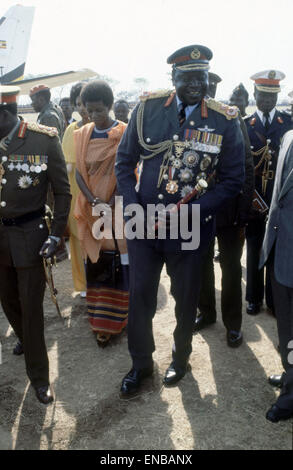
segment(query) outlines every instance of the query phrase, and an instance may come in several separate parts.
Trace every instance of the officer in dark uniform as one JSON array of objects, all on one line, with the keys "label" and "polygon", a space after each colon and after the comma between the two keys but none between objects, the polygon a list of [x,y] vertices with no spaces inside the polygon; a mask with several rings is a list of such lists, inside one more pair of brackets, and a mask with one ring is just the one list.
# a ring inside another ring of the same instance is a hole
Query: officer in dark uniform
[{"label": "officer in dark uniform", "polygon": [[[67,222],[71,198],[66,168],[57,131],[37,124],[30,124],[18,119],[16,97],[20,88],[0,86],[0,261],[0,296],[3,309],[23,348],[27,373],[39,401],[46,404],[53,400],[49,387],[49,367],[44,335],[43,312],[43,301],[46,282],[42,256],[49,258],[54,255]],[[48,183],[51,183],[55,201],[54,214],[50,233],[44,217]]]},{"label": "officer in dark uniform", "polygon": [[[242,320],[242,274],[241,259],[245,238],[245,226],[248,220],[251,207],[254,188],[254,167],[248,134],[243,119],[239,116],[240,124],[245,146],[245,181],[241,192],[235,197],[229,200],[218,212],[216,218],[216,233],[220,252],[219,259],[222,272],[221,307],[223,322],[227,331],[227,342],[228,346],[235,348],[242,344],[243,338],[241,330]],[[201,286],[197,317],[194,326],[194,333],[216,322],[217,315],[216,308],[215,279],[213,259],[214,255],[214,239],[202,264],[202,273]],[[238,87],[231,95],[230,106],[236,101],[241,104],[242,111],[245,104],[249,99],[244,88]],[[243,93],[243,98],[239,95]]]},{"label": "officer in dark uniform", "polygon": [[[165,208],[171,203],[176,204],[185,196],[190,194],[199,180],[205,180],[209,190],[199,199],[194,198],[186,207],[191,214],[194,205],[200,206],[201,222],[194,230],[200,230],[201,240],[199,248],[184,251],[182,238],[172,239],[170,235],[163,239],[128,239],[128,249],[130,265],[130,301],[128,331],[129,349],[133,362],[133,367],[123,380],[120,394],[126,397],[137,391],[143,378],[153,373],[152,354],[155,348],[152,330],[152,320],[156,312],[157,294],[161,271],[165,263],[171,282],[171,290],[176,302],[175,310],[177,325],[174,333],[173,360],[165,375],[164,384],[168,386],[177,383],[186,373],[189,356],[192,350],[192,333],[200,283],[200,265],[202,256],[214,235],[214,216],[219,207],[228,199],[239,193],[244,177],[244,147],[238,120],[238,110],[207,98],[209,62],[213,53],[207,48],[196,44],[178,50],[168,58],[168,63],[173,65],[172,78],[176,91],[154,94],[143,98],[132,114],[130,122],[119,147],[117,155],[116,171],[118,190],[123,197],[127,216],[129,204],[137,203],[146,212],[149,205],[161,203]],[[140,177],[137,185],[134,171],[140,161]],[[213,184],[217,172],[217,184]],[[167,216],[171,213],[166,208]]]},{"label": "officer in dark uniform", "polygon": [[51,95],[50,88],[46,85],[40,84],[42,85],[37,85],[32,88],[29,95],[32,101],[32,105],[35,111],[39,113],[37,123],[43,125],[50,127],[54,127],[57,129],[60,140],[62,141],[63,135],[65,131],[66,125],[65,118],[61,108],[53,103],[51,101]]},{"label": "officer in dark uniform", "polygon": [[[255,113],[245,119],[254,158],[255,174],[255,189],[268,206],[270,206],[272,195],[280,145],[283,135],[289,130],[293,128],[291,117],[286,113],[276,110],[277,99],[280,88],[280,81],[286,77],[283,73],[275,70],[270,70],[258,73],[251,77],[255,84],[255,95],[257,109]],[[264,268],[259,270],[259,259],[265,231],[266,215],[254,211],[246,230],[247,248],[247,276],[246,299],[248,303],[247,314],[254,315],[259,313],[262,305],[265,293],[267,308],[274,310],[270,281],[267,275],[264,289]]]}]

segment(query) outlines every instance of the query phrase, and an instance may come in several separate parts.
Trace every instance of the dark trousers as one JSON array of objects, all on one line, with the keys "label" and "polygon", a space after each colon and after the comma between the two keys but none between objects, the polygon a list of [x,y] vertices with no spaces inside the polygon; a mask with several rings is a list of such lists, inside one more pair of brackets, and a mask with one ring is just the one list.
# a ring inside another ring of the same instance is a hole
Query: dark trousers
[{"label": "dark trousers", "polygon": [[275,277],[274,268],[274,254],[272,254],[269,260],[268,267],[269,275],[270,275],[276,315],[279,339],[280,351],[282,362],[285,372],[283,375],[283,381],[284,385],[277,403],[280,408],[293,409],[293,289],[280,284],[278,282]]},{"label": "dark trousers", "polygon": [[190,251],[165,253],[157,250],[155,246],[144,240],[128,241],[128,246],[130,273],[130,300],[128,320],[128,344],[134,367],[139,369],[152,366],[152,354],[155,350],[152,325],[152,321],[157,307],[157,297],[161,271],[166,262],[167,272],[171,280],[171,292],[176,302],[175,311],[177,324],[174,333],[173,359],[177,367],[184,368],[192,351],[192,332],[195,319],[195,306],[198,300],[200,281],[200,269],[201,255],[200,251]]},{"label": "dark trousers", "polygon": [[43,303],[45,288],[45,277],[43,265],[40,265],[28,268],[17,268],[0,266],[0,294],[1,304],[5,314],[16,335],[23,344],[27,374],[33,386],[38,387],[49,385],[49,366],[44,335]]},{"label": "dark trousers", "polygon": [[[264,218],[260,218],[249,222],[246,230],[247,248],[247,275],[246,298],[247,302],[252,303],[262,303],[265,297],[267,306],[274,311],[274,306],[270,278],[267,272],[265,276],[264,268],[259,270],[260,255],[265,233],[266,224]],[[264,283],[264,276],[266,278]]]},{"label": "dark trousers", "polygon": [[[242,290],[241,286],[242,276],[241,258],[243,249],[244,241],[243,229],[236,226],[231,226],[227,227],[221,227],[217,228],[217,236],[220,255],[219,259],[222,273],[221,307],[223,322],[227,330],[240,331],[242,323]],[[211,244],[202,264],[202,275],[199,304],[198,307],[202,315],[209,321],[215,321],[217,316],[216,307],[215,285],[214,262],[213,264],[215,240]]]}]

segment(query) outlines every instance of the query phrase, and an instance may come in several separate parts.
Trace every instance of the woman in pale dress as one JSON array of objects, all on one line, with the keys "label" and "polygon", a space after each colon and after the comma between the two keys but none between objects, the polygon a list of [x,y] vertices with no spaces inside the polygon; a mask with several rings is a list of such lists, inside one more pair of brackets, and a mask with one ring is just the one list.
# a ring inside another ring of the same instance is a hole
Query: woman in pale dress
[{"label": "woman in pale dress", "polygon": [[117,149],[123,134],[126,128],[126,124],[111,118],[110,113],[114,100],[113,93],[109,85],[103,81],[94,81],[85,86],[81,93],[81,98],[84,105],[92,122],[74,133],[76,148],[76,167],[86,189],[78,194],[75,209],[75,216],[77,220],[79,238],[81,245],[83,257],[86,263],[87,291],[87,304],[90,324],[100,346],[105,346],[113,335],[120,334],[127,324],[128,308],[128,258],[125,240],[117,240],[122,265],[115,283],[111,281],[99,282],[95,276],[95,268],[100,256],[103,251],[114,251],[116,246],[112,235],[112,240],[106,239],[98,240],[92,236],[92,226],[99,218],[92,215],[92,206],[87,197],[88,192],[95,198],[107,203],[114,200],[116,189],[116,180],[114,169]]}]

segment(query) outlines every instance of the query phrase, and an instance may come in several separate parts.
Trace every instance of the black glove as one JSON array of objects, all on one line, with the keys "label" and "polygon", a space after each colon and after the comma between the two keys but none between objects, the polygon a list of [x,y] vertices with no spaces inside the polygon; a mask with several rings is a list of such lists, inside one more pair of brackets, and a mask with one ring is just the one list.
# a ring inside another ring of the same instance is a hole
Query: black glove
[{"label": "black glove", "polygon": [[44,244],[43,245],[40,251],[40,256],[44,257],[46,259],[54,257],[58,249],[59,243],[60,242],[50,237],[48,237],[48,238]]}]

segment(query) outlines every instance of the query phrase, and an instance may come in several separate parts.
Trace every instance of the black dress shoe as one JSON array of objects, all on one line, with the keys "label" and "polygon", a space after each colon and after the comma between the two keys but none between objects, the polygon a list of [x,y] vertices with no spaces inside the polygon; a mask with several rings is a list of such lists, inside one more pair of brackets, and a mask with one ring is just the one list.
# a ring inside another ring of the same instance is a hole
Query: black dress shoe
[{"label": "black dress shoe", "polygon": [[53,397],[49,386],[42,386],[44,387],[35,388],[36,395],[38,400],[43,404],[47,405],[54,401],[54,399]]},{"label": "black dress shoe", "polygon": [[276,423],[282,420],[287,420],[293,417],[293,410],[279,408],[275,403],[268,411],[266,415],[266,419],[274,423]]},{"label": "black dress shoe", "polygon": [[176,367],[173,361],[167,370],[165,376],[163,380],[163,384],[168,387],[168,386],[172,386],[177,384],[185,375],[187,371],[187,367],[183,368]]},{"label": "black dress shoe", "polygon": [[21,342],[19,340],[18,342],[14,348],[13,351],[13,355],[20,356],[23,354],[24,354],[24,350]]},{"label": "black dress shoe", "polygon": [[153,373],[153,367],[149,367],[151,368],[138,369],[132,368],[128,374],[123,379],[120,391],[120,395],[122,398],[126,398],[133,395],[138,391],[141,384],[141,381],[145,378],[152,375]]},{"label": "black dress shoe", "polygon": [[260,311],[262,306],[262,303],[248,303],[247,308],[247,314],[252,315],[256,315],[261,312]]},{"label": "black dress shoe", "polygon": [[196,333],[216,323],[216,320],[212,320],[206,319],[204,315],[201,314],[196,317],[196,318],[193,329],[193,333]]},{"label": "black dress shoe", "polygon": [[274,387],[280,388],[280,390],[283,386],[282,375],[271,375],[268,379],[269,384]]},{"label": "black dress shoe", "polygon": [[229,347],[234,348],[238,348],[243,342],[243,336],[241,332],[231,331],[227,331],[227,343]]}]

